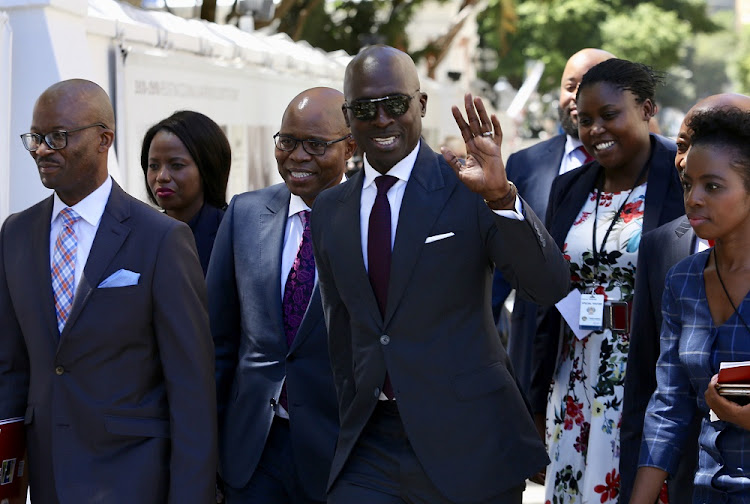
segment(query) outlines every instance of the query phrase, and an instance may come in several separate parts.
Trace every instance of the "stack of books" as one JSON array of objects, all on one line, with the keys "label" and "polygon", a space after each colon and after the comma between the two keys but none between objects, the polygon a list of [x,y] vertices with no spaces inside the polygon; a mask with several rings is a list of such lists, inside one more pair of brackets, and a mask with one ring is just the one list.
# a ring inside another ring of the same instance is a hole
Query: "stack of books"
[{"label": "stack of books", "polygon": [[0,419],[0,504],[26,504],[26,499],[28,476],[25,467],[25,460],[26,450],[24,424],[24,418]]},{"label": "stack of books", "polygon": [[718,377],[717,390],[719,394],[733,401],[743,405],[750,403],[750,361],[743,361],[741,362],[724,362],[720,363],[720,369]]}]

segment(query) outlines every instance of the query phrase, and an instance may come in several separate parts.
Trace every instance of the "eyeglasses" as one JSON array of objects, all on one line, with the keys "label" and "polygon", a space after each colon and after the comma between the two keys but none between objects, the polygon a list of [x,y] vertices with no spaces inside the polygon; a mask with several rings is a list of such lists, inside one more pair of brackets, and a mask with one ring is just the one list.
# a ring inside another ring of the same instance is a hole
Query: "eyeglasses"
[{"label": "eyeglasses", "polygon": [[394,118],[399,117],[407,112],[409,108],[411,100],[420,92],[416,91],[413,95],[398,94],[390,95],[384,97],[368,99],[359,99],[352,101],[351,105],[345,103],[343,107],[351,110],[356,119],[364,121],[369,121],[375,118],[377,112],[378,104],[382,102],[383,106],[390,117]]},{"label": "eyeglasses", "polygon": [[54,131],[43,135],[35,133],[27,133],[20,135],[24,146],[29,151],[34,152],[41,146],[42,140],[46,143],[50,149],[57,150],[64,149],[67,145],[67,136],[71,133],[94,127],[101,127],[107,129],[106,125],[102,123],[96,123],[74,129]]},{"label": "eyeglasses", "polygon": [[298,142],[301,142],[305,152],[313,156],[323,156],[325,153],[328,146],[340,142],[349,138],[352,134],[348,134],[340,138],[334,140],[328,141],[313,140],[309,139],[304,140],[289,136],[290,135],[283,135],[278,132],[273,137],[275,141],[275,147],[280,150],[286,152],[291,152],[296,149]]}]

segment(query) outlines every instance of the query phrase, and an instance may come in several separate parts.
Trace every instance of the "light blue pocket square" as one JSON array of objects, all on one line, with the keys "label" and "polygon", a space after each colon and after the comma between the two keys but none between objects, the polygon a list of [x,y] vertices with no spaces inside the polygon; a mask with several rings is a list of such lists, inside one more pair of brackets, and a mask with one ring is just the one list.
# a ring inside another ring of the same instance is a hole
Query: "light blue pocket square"
[{"label": "light blue pocket square", "polygon": [[97,288],[108,288],[123,287],[137,285],[139,280],[140,274],[126,269],[120,269],[111,275],[99,284]]}]

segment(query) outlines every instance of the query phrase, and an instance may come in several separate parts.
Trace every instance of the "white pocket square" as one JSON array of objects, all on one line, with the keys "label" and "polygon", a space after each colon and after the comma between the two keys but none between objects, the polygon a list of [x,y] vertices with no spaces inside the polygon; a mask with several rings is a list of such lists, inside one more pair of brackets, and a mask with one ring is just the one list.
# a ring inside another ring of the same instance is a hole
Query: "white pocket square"
[{"label": "white pocket square", "polygon": [[111,275],[99,284],[97,288],[106,288],[123,287],[137,285],[139,280],[140,274],[126,269],[120,269]]},{"label": "white pocket square", "polygon": [[426,238],[425,243],[426,244],[445,239],[454,236],[455,234],[454,232],[451,232],[447,233],[430,236]]}]

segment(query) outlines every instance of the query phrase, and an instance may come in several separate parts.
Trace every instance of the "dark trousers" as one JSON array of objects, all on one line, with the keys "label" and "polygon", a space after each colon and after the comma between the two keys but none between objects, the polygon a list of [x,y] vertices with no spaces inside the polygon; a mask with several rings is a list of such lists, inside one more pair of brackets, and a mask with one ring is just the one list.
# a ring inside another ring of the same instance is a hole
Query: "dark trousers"
[{"label": "dark trousers", "polygon": [[[401,421],[395,401],[380,401],[358,441],[343,470],[332,487],[328,497],[328,504],[452,504],[449,500],[433,485],[416,456],[408,440]],[[492,499],[478,504],[521,504],[525,483],[518,487],[504,493]]]},{"label": "dark trousers", "polygon": [[305,493],[295,470],[289,425],[289,421],[275,415],[269,435],[258,465],[249,482],[244,488],[235,488],[225,485],[226,504],[323,504],[322,502],[310,499]]}]

